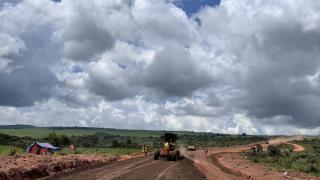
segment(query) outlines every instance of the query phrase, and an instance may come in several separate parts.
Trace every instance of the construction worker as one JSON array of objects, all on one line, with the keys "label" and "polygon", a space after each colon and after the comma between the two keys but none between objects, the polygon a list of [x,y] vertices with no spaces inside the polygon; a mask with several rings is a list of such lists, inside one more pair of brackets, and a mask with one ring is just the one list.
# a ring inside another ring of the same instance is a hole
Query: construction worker
[{"label": "construction worker", "polygon": [[144,157],[147,157],[147,147],[145,143],[142,147],[142,153]]},{"label": "construction worker", "polygon": [[205,152],[205,156],[208,152],[208,148],[206,146],[204,152]]},{"label": "construction worker", "polygon": [[171,145],[167,142],[165,142],[164,145],[164,149],[165,151],[169,151],[169,146]]}]

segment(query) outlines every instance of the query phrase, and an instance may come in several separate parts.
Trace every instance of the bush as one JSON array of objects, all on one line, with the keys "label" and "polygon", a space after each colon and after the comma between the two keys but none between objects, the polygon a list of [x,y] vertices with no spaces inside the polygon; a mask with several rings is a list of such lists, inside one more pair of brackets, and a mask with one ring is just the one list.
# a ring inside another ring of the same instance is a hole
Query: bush
[{"label": "bush", "polygon": [[254,163],[259,163],[260,162],[259,158],[255,157],[253,160]]},{"label": "bush", "polygon": [[290,151],[289,150],[285,150],[283,153],[284,156],[289,157],[290,155]]},{"label": "bush", "polygon": [[307,157],[307,161],[309,164],[313,164],[319,161],[319,159],[316,155],[312,154]]},{"label": "bush", "polygon": [[303,153],[302,153],[298,156],[303,159],[307,158],[307,154]]},{"label": "bush", "polygon": [[74,154],[80,154],[82,153],[78,150],[74,151]]},{"label": "bush", "polygon": [[15,148],[11,148],[9,154],[7,155],[12,156],[18,153],[18,150]]},{"label": "bush", "polygon": [[306,166],[305,167],[303,170],[305,173],[318,173],[319,171],[319,169],[313,164],[309,164]]},{"label": "bush", "polygon": [[63,156],[68,154],[65,152],[58,152],[58,155],[62,155]]},{"label": "bush", "polygon": [[262,152],[263,150],[263,148],[261,144],[257,144],[256,146],[257,152]]},{"label": "bush", "polygon": [[70,145],[71,142],[68,136],[64,135],[60,135],[59,139],[60,143],[59,141],[61,147],[68,145]]},{"label": "bush", "polygon": [[65,135],[58,135],[54,132],[50,133],[49,134],[45,139],[46,140],[50,143],[56,146],[63,147],[69,145],[71,141],[69,137]]},{"label": "bush", "polygon": [[275,146],[271,145],[269,145],[267,149],[269,153],[270,156],[279,156],[280,154],[280,149]]},{"label": "bush", "polygon": [[120,143],[116,140],[113,140],[112,143],[112,147],[120,147]]}]

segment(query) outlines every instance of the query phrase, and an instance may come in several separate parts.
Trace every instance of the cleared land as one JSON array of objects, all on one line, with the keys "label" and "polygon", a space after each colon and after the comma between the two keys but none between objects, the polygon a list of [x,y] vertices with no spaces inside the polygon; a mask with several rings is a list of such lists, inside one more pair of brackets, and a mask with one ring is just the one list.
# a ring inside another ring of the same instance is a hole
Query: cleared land
[{"label": "cleared land", "polygon": [[[47,177],[51,179],[205,179],[280,179],[284,178],[309,179],[316,179],[318,178],[306,174],[290,171],[285,175],[278,169],[265,167],[255,163],[243,155],[259,142],[265,151],[269,145],[277,145],[292,151],[301,152],[302,153],[299,157],[310,149],[316,151],[320,150],[320,146],[315,146],[314,141],[301,145],[301,141],[304,137],[288,137],[274,138],[264,136],[232,135],[212,133],[201,133],[181,131],[176,133],[179,134],[178,144],[190,145],[197,145],[198,151],[186,151],[182,147],[180,151],[186,157],[176,162],[162,160],[154,161],[152,157],[143,158],[136,156],[140,154],[142,144],[147,144],[150,151],[159,146],[162,131],[127,130],[71,127],[71,128],[58,127],[44,128],[33,127],[5,128],[1,127],[0,132],[13,135],[0,134],[0,140],[2,144],[0,147],[0,154],[5,154],[5,156],[0,156],[3,163],[0,167],[0,178],[10,179]],[[31,143],[38,140],[55,142],[53,137],[64,137],[53,135],[54,133],[66,135],[71,140],[65,145],[73,144],[77,147],[76,151],[68,150],[68,146],[60,145],[64,148],[53,156],[34,156],[23,153],[23,149]],[[201,147],[211,147],[208,154],[205,154]],[[28,138],[29,133],[35,138]],[[300,140],[296,142],[293,140]]]},{"label": "cleared land", "polygon": [[[239,146],[224,148],[210,148],[207,156],[202,150],[194,151],[183,151],[185,158],[179,161],[167,161],[163,160],[155,161],[150,158],[136,158],[125,161],[112,163],[101,167],[87,170],[81,169],[68,174],[63,174],[50,178],[57,179],[210,179],[227,180],[232,179],[236,180],[247,179],[288,179],[281,172],[263,167],[264,166],[255,165],[251,162],[243,158],[239,153],[250,150],[250,149],[254,144]],[[300,137],[292,137],[290,138],[280,138],[270,141],[268,144],[261,142],[263,147],[265,147],[271,144],[277,144],[286,143],[293,140],[302,138]],[[290,173],[289,176],[296,179],[316,179],[318,178],[304,174],[298,173]],[[293,143],[294,151],[299,151],[303,150],[303,147]],[[236,164],[239,166],[231,166]]]},{"label": "cleared land", "polygon": [[[188,155],[195,160],[197,166],[201,169],[206,172],[206,176],[210,179],[286,179],[290,178],[297,179],[319,179],[319,178],[302,173],[289,172],[286,177],[282,172],[275,169],[265,167],[254,163],[244,158],[244,157],[239,154],[246,151],[249,151],[251,147],[255,145],[255,144],[248,145],[228,148],[210,148],[210,155],[206,156],[200,153],[196,154],[192,153]],[[294,140],[302,140],[302,137],[291,137],[289,138],[280,138],[274,139],[268,142],[268,144],[262,142],[261,144],[264,148],[270,145],[275,145],[280,144],[287,143]],[[303,147],[295,144],[296,149],[293,151],[299,151],[303,149]]]}]

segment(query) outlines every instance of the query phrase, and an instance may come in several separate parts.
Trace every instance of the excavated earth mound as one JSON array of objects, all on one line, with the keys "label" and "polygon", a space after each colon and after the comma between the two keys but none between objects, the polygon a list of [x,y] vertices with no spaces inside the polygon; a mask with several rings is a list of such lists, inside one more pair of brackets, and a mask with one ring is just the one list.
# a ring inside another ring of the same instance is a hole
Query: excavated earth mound
[{"label": "excavated earth mound", "polygon": [[79,154],[75,155],[53,156],[43,156],[28,154],[24,155],[6,156],[0,155],[0,179],[31,179],[44,177],[53,175],[58,173],[65,172],[80,168],[86,166],[99,164],[113,161],[122,160],[130,158],[130,156],[123,156],[119,157],[113,156],[89,155],[83,155]]}]

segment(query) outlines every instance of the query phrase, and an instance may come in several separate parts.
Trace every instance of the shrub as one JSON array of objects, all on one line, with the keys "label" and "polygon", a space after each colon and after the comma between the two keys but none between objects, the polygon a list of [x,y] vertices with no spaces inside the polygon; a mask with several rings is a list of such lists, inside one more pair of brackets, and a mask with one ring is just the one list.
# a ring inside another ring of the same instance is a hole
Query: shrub
[{"label": "shrub", "polygon": [[61,155],[63,156],[68,154],[65,152],[64,152],[61,151],[56,154]]},{"label": "shrub", "polygon": [[50,141],[48,142],[56,146],[64,147],[65,146],[69,145],[71,141],[69,137],[65,135],[58,135],[54,132],[50,133],[49,134],[45,139],[46,140]]},{"label": "shrub", "polygon": [[117,140],[113,140],[112,143],[112,147],[119,147],[120,145],[120,144]]},{"label": "shrub", "polygon": [[251,152],[255,153],[256,151],[256,147],[251,147]]},{"label": "shrub", "polygon": [[319,171],[319,169],[313,164],[309,164],[304,167],[306,168],[303,168],[303,172],[308,173],[318,173]]},{"label": "shrub", "polygon": [[263,150],[263,148],[261,144],[257,144],[256,146],[257,152],[262,152]]},{"label": "shrub", "polygon": [[285,150],[283,153],[284,156],[289,157],[290,155],[290,151],[289,150]]},{"label": "shrub", "polygon": [[309,164],[313,164],[319,161],[319,159],[316,155],[312,154],[307,157],[307,161]]},{"label": "shrub", "polygon": [[254,163],[259,163],[260,162],[259,158],[255,157],[253,160]]},{"label": "shrub", "polygon": [[303,153],[302,153],[298,156],[303,159],[307,158],[307,154]]},{"label": "shrub", "polygon": [[269,145],[267,149],[269,153],[270,156],[279,156],[280,154],[280,149],[275,146],[271,145]]},{"label": "shrub", "polygon": [[12,156],[18,153],[18,150],[15,148],[11,148],[9,154],[9,156]]},{"label": "shrub", "polygon": [[256,147],[251,147],[251,152],[249,153],[250,157],[253,157],[257,155],[256,151]]}]

